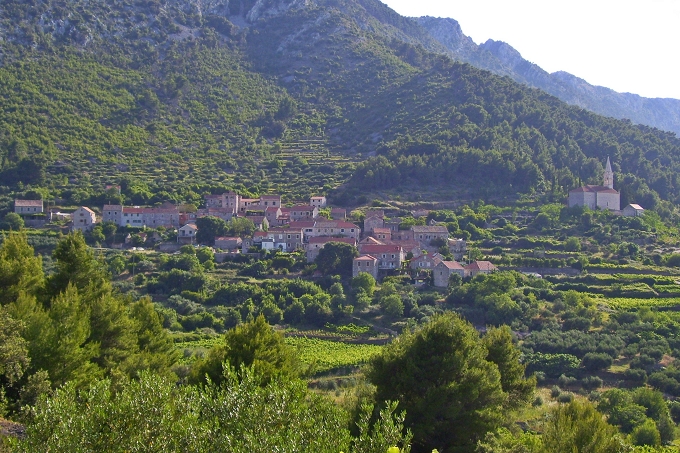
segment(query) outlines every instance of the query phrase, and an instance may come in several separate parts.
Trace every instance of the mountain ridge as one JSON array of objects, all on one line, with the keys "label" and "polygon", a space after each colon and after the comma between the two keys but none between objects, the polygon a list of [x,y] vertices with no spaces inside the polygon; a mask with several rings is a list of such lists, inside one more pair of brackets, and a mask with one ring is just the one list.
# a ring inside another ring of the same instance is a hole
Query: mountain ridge
[{"label": "mountain ridge", "polygon": [[431,36],[444,45],[456,58],[500,75],[507,75],[517,82],[541,89],[572,105],[587,109],[600,114],[620,119],[628,119],[634,122],[673,132],[680,137],[680,100],[669,98],[647,98],[631,93],[619,93],[609,88],[590,84],[583,79],[564,71],[549,73],[521,56],[520,52],[507,43],[490,39],[478,45],[463,33],[459,23],[455,19],[425,16],[413,19],[430,32]]},{"label": "mountain ridge", "polygon": [[[611,156],[624,200],[634,200],[651,209],[679,199],[680,141],[672,133],[603,117],[566,104],[550,94],[456,60],[415,21],[401,16],[376,0],[280,0],[204,1],[154,0],[70,1],[34,0],[29,4],[11,0],[0,14],[4,62],[0,69],[0,94],[6,102],[0,113],[0,167],[8,192],[28,185],[44,187],[78,203],[106,198],[106,186],[124,179],[123,192],[136,204],[170,201],[201,203],[201,194],[228,189],[254,193],[285,189],[298,198],[343,187],[338,196],[348,204],[372,190],[441,185],[454,192],[480,197],[534,193],[559,198],[572,186],[599,178],[605,158]],[[489,51],[462,46],[482,60],[499,61]]]}]

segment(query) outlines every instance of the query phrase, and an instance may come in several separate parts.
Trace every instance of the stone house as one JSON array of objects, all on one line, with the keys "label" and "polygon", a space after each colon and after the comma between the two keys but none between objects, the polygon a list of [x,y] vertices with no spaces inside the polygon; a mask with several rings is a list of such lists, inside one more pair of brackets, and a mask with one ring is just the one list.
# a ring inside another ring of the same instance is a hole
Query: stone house
[{"label": "stone house", "polygon": [[[295,250],[304,248],[304,237],[301,229],[287,228],[281,229],[271,229],[267,231],[267,238],[274,240],[274,248],[277,248],[285,252],[291,252]],[[264,238],[262,242],[264,247]]]},{"label": "stone house", "polygon": [[331,208],[331,219],[336,220],[345,220],[347,215],[347,213],[346,209],[340,208]]},{"label": "stone house", "polygon": [[266,210],[266,208],[273,206],[274,207],[281,207],[281,195],[275,194],[273,195],[261,195],[259,200],[259,204],[262,208]]},{"label": "stone house", "polygon": [[194,244],[195,240],[196,234],[198,230],[197,225],[190,223],[183,225],[178,231],[177,242],[188,243]]},{"label": "stone house", "polygon": [[623,209],[622,214],[625,216],[634,217],[643,215],[644,211],[644,208],[637,204],[629,204]]},{"label": "stone house", "polygon": [[371,231],[370,235],[375,238],[381,241],[388,241],[392,240],[392,231],[388,228],[375,228]]},{"label": "stone house", "polygon": [[43,200],[27,200],[15,199],[14,204],[14,213],[21,215],[31,215],[40,214],[44,212],[44,207]]},{"label": "stone house", "polygon": [[466,270],[462,265],[455,261],[440,261],[434,268],[433,274],[435,287],[447,287],[448,285],[450,276],[454,274],[458,274],[461,278],[465,277]]},{"label": "stone house", "polygon": [[268,221],[269,225],[277,225],[277,220],[282,214],[281,208],[276,206],[270,206],[265,209],[264,214]]},{"label": "stone house", "polygon": [[467,244],[465,240],[460,238],[449,238],[448,241],[448,248],[451,253],[455,259],[459,261],[463,259],[464,256],[467,251]]},{"label": "stone house", "polygon": [[87,231],[91,230],[96,222],[96,214],[89,207],[82,206],[72,213],[72,229],[74,230]]},{"label": "stone house", "polygon": [[318,208],[322,208],[326,207],[327,203],[326,197],[324,196],[313,196],[311,197],[310,198],[310,205]]},{"label": "stone house", "polygon": [[[391,228],[389,229],[392,231],[391,238],[392,240],[403,241],[413,241],[414,239],[414,234],[412,230],[399,230],[398,228],[395,230]],[[387,228],[387,223],[386,226]]]},{"label": "stone house", "polygon": [[405,256],[402,247],[397,245],[383,244],[359,244],[359,252],[362,254],[368,254],[378,259],[378,269],[400,269]]},{"label": "stone house", "polygon": [[316,258],[321,250],[327,243],[332,242],[339,242],[348,244],[356,247],[357,243],[355,238],[337,237],[311,237],[306,245],[306,254],[307,262],[313,262]]},{"label": "stone house", "polygon": [[239,237],[215,237],[215,248],[223,250],[232,250],[237,249],[242,246],[242,239]]},{"label": "stone house", "polygon": [[370,255],[361,255],[353,260],[353,266],[352,273],[353,277],[358,276],[360,272],[364,272],[368,273],[373,276],[377,281],[378,277],[378,259]]},{"label": "stone house", "polygon": [[384,211],[368,211],[364,220],[364,231],[369,232],[377,228],[384,228]]},{"label": "stone house", "polygon": [[361,232],[360,228],[356,225],[352,223],[344,221],[328,220],[324,219],[322,220],[316,220],[311,227],[305,227],[305,234],[306,238],[311,237],[327,236],[344,237],[350,237],[358,240]]},{"label": "stone house", "polygon": [[415,226],[415,225],[410,228],[413,233],[413,239],[420,242],[423,245],[430,245],[431,241],[437,239],[447,241],[449,233],[445,226]]},{"label": "stone house", "polygon": [[384,220],[384,227],[387,228],[391,229],[393,233],[394,234],[400,231],[408,231],[406,230],[399,230],[399,226],[402,222],[402,219],[398,217],[395,217]]},{"label": "stone house", "polygon": [[433,270],[439,263],[443,261],[440,254],[435,253],[433,254],[423,254],[410,260],[409,267],[414,270]]},{"label": "stone house", "polygon": [[298,205],[288,208],[280,208],[283,215],[288,214],[291,221],[299,221],[312,220],[318,217],[318,207],[314,206],[306,205]]},{"label": "stone house", "polygon": [[260,199],[240,198],[239,203],[238,211],[240,215],[244,215],[247,211],[260,206]]},{"label": "stone house", "polygon": [[465,271],[465,277],[473,277],[479,274],[488,274],[496,271],[497,267],[488,261],[474,261],[464,267]]},{"label": "stone house", "polygon": [[160,207],[156,208],[144,207],[125,207],[121,205],[104,205],[102,213],[104,222],[110,221],[119,226],[146,227],[153,228],[161,226],[168,228],[179,228],[180,220],[180,213],[176,207]]}]

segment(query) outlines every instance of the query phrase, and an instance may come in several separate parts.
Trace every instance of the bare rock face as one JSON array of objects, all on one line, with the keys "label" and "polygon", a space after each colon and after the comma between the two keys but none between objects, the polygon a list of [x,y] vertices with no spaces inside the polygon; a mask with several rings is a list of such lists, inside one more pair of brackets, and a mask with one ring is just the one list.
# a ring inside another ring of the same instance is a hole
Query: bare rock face
[{"label": "bare rock face", "polygon": [[5,437],[15,437],[22,438],[25,434],[25,428],[23,425],[0,418],[0,438]]},{"label": "bare rock face", "polygon": [[433,18],[428,16],[415,19],[457,59],[498,74],[510,76],[513,80],[535,88],[541,89],[565,102],[603,115],[621,119],[628,119],[635,123],[642,124],[673,132],[680,136],[680,100],[655,98],[651,99],[628,93],[618,93],[608,88],[591,85],[586,81],[571,74],[561,71],[550,74],[535,64],[524,59],[520,53],[510,45],[501,41],[489,40],[478,46],[468,37],[464,35],[459,24],[455,20],[446,18]]}]

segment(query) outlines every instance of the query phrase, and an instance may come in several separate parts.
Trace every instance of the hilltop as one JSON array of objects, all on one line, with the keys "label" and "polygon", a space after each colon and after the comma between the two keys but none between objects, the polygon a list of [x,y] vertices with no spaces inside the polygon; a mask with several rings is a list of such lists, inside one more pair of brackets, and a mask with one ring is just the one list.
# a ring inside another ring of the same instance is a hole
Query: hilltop
[{"label": "hilltop", "polygon": [[203,194],[231,188],[252,195],[285,189],[294,200],[315,193],[333,193],[338,201],[351,204],[368,191],[410,187],[442,187],[450,193],[476,197],[537,193],[559,198],[574,186],[597,180],[607,155],[612,159],[623,203],[633,199],[649,208],[660,208],[662,200],[677,202],[680,141],[672,133],[600,116],[569,105],[545,93],[450,58],[443,44],[430,36],[422,26],[374,0],[220,1],[47,1],[9,2],[0,14],[1,55],[0,92],[2,98],[0,149],[6,207],[13,193],[32,188],[72,204],[101,204],[111,196],[106,187],[120,184],[123,196],[137,204],[173,201],[199,204]]},{"label": "hilltop", "polygon": [[661,98],[646,98],[632,93],[619,93],[609,88],[591,85],[586,81],[572,74],[562,71],[550,73],[523,58],[521,54],[509,44],[502,41],[488,40],[479,46],[463,33],[459,23],[455,19],[425,16],[414,19],[428,31],[431,37],[444,46],[449,54],[459,60],[502,76],[508,76],[518,82],[544,91],[571,105],[577,106],[599,114],[620,119],[628,119],[636,123],[650,126],[680,134],[680,100]]}]

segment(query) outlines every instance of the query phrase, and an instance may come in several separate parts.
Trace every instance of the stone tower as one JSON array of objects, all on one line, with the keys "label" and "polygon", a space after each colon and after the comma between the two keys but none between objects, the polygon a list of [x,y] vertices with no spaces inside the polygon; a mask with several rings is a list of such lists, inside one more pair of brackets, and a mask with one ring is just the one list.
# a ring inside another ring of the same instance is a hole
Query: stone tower
[{"label": "stone tower", "polygon": [[604,186],[610,189],[613,189],[614,181],[614,175],[612,170],[610,160],[608,156],[607,160],[606,167],[604,174],[604,181],[603,186]]}]

